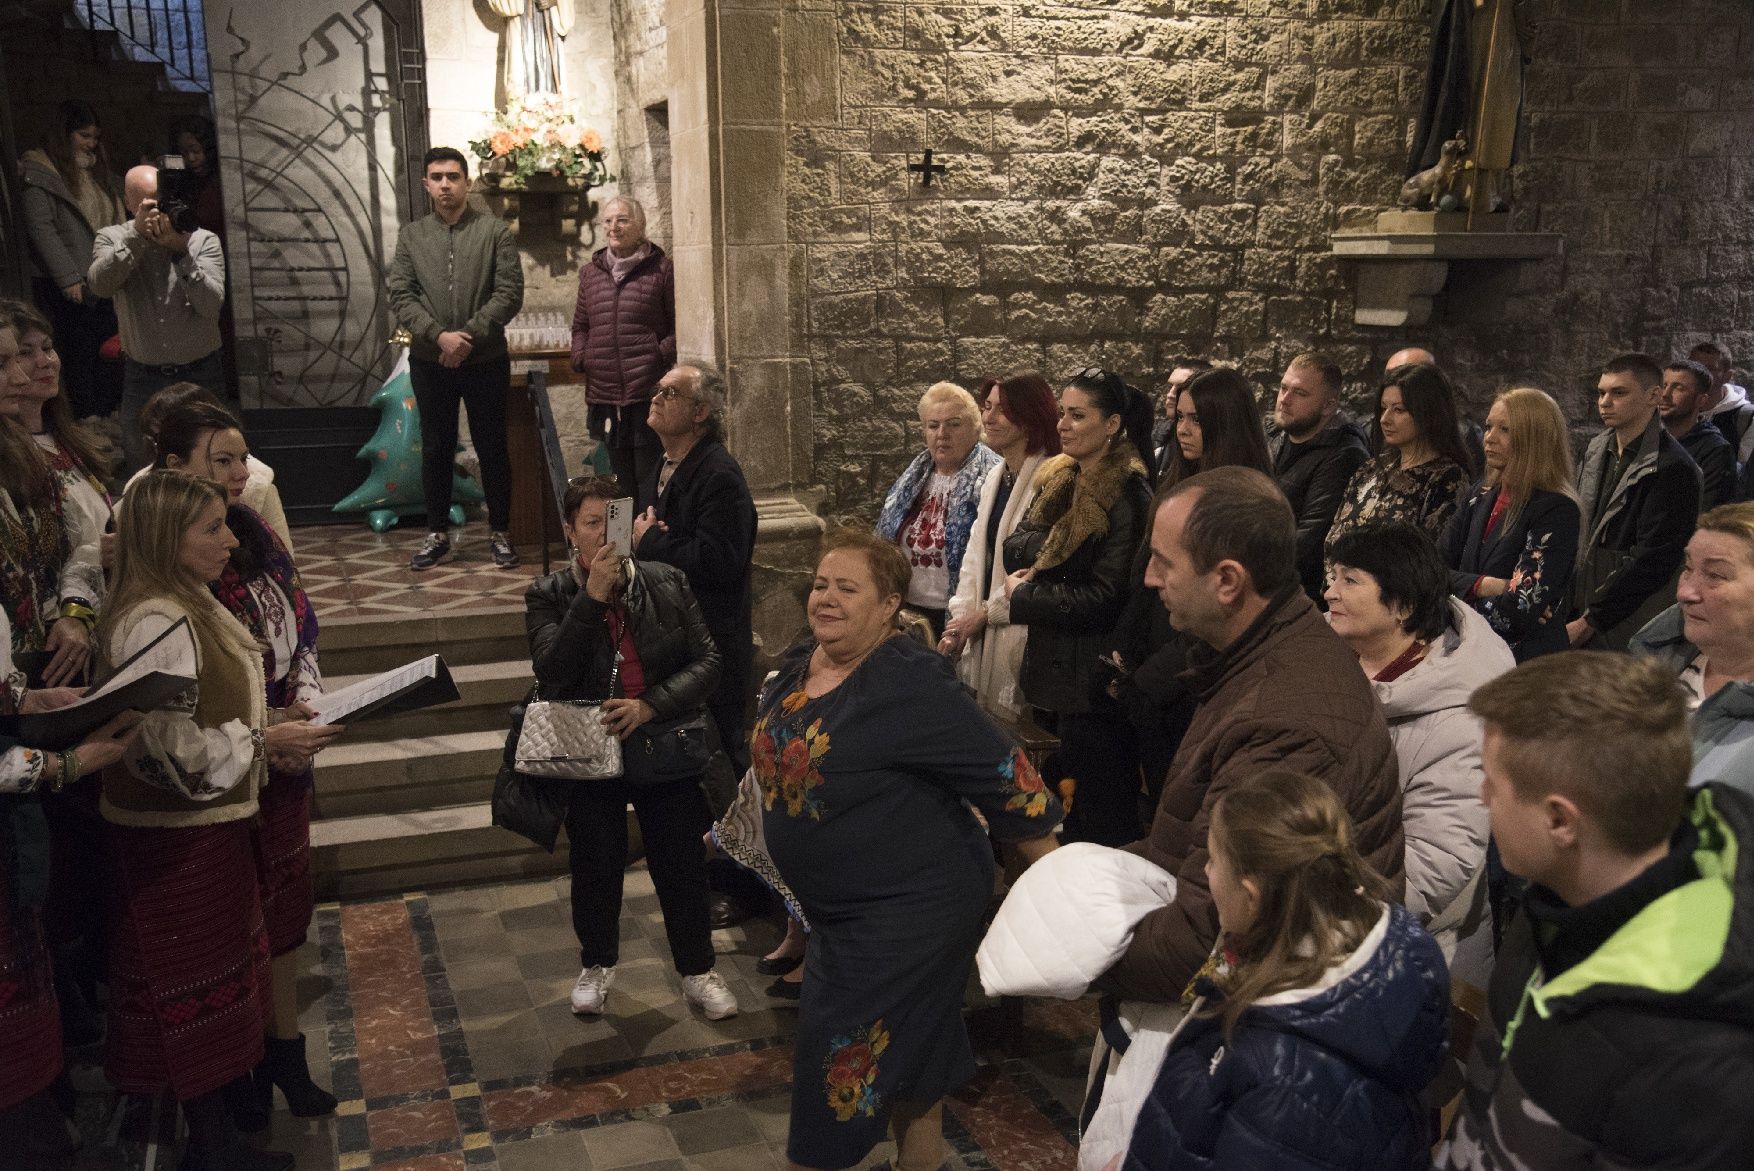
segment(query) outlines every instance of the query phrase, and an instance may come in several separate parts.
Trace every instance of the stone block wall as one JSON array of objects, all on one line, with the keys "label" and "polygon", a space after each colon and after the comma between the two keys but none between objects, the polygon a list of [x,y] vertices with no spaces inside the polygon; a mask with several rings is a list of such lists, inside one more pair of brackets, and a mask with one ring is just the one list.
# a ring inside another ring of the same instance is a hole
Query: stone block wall
[{"label": "stone block wall", "polygon": [[[794,301],[809,307],[795,332],[811,366],[814,466],[827,513],[874,514],[884,488],[917,447],[913,407],[925,385],[945,376],[965,383],[1030,364],[1057,378],[1097,362],[1153,387],[1183,352],[1235,363],[1268,388],[1292,352],[1319,344],[1346,367],[1354,400],[1368,397],[1384,357],[1404,343],[1429,344],[1457,374],[1476,414],[1499,386],[1528,380],[1552,390],[1579,421],[1593,421],[1590,392],[1601,359],[1633,346],[1664,355],[1707,335],[1726,339],[1738,354],[1754,345],[1745,269],[1754,262],[1754,6],[1723,0],[1532,0],[1524,6],[1530,58],[1514,211],[1516,226],[1564,234],[1564,261],[1516,268],[1486,283],[1455,276],[1430,325],[1412,333],[1355,326],[1351,275],[1328,255],[1330,233],[1393,205],[1424,84],[1430,6],[1422,0],[989,0],[981,5],[875,0],[785,0],[787,70],[826,79],[827,96],[787,101],[786,199]],[[929,146],[950,172],[927,190],[904,167]]]}]

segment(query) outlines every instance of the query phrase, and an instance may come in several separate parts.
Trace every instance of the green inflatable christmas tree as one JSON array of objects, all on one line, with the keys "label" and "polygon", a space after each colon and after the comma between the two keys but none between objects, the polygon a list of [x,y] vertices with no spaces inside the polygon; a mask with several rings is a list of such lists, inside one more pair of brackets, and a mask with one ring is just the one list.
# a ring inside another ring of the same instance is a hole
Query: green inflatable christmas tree
[{"label": "green inflatable christmas tree", "polygon": [[[397,525],[403,516],[425,512],[421,477],[422,447],[418,407],[412,389],[407,352],[404,348],[389,378],[369,402],[381,412],[378,427],[368,443],[355,454],[372,465],[365,483],[333,507],[336,513],[367,511],[368,525],[379,534]],[[453,526],[464,522],[463,503],[478,503],[485,498],[477,482],[456,473],[453,485],[453,503],[448,519]]]}]

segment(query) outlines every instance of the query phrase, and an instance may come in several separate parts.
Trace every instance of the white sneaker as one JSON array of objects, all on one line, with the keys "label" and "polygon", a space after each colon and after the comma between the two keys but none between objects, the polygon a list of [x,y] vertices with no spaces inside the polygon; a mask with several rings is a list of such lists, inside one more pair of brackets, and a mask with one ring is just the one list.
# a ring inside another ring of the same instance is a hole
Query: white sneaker
[{"label": "white sneaker", "polygon": [[722,1020],[739,1014],[739,1007],[735,997],[715,969],[701,974],[681,977],[686,1001],[701,1007],[708,1020]]},{"label": "white sneaker", "polygon": [[614,967],[593,966],[584,968],[578,977],[570,996],[571,1009],[576,1014],[599,1014],[603,1011],[607,990],[615,977]]}]

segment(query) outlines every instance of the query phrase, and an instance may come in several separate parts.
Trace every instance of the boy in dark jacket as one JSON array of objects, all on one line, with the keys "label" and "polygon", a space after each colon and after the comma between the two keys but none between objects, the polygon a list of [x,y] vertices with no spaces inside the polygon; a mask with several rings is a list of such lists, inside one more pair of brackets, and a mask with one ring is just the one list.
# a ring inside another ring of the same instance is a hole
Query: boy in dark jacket
[{"label": "boy in dark jacket", "polygon": [[1534,659],[1475,692],[1470,707],[1485,723],[1483,796],[1505,868],[1532,883],[1505,935],[1488,996],[1488,1014],[1475,1035],[1463,1108],[1437,1163],[1448,1171],[1577,1168],[1709,1169],[1746,1166],[1754,1141],[1754,1117],[1742,1102],[1754,1070],[1754,861],[1742,844],[1754,840],[1754,799],[1714,783],[1696,791],[1686,788],[1692,759],[1685,697],[1672,672],[1656,662],[1597,652],[1570,652]]}]

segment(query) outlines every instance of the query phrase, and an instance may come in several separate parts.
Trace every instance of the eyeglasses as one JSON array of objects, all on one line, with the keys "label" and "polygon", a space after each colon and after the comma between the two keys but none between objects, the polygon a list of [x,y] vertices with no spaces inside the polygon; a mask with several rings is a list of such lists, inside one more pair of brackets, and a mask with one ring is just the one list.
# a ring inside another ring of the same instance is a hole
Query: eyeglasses
[{"label": "eyeglasses", "polygon": [[1092,366],[1080,370],[1074,377],[1081,380],[1098,382],[1107,378],[1107,373],[1102,367]]},{"label": "eyeglasses", "polygon": [[692,399],[693,395],[681,389],[673,387],[661,387],[656,390],[655,397],[671,400],[680,399]]}]

